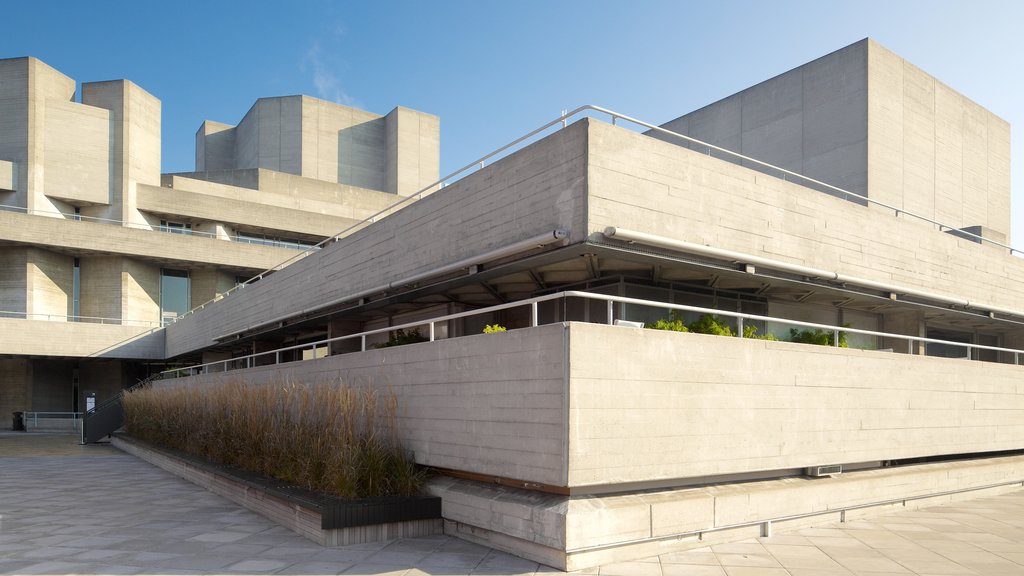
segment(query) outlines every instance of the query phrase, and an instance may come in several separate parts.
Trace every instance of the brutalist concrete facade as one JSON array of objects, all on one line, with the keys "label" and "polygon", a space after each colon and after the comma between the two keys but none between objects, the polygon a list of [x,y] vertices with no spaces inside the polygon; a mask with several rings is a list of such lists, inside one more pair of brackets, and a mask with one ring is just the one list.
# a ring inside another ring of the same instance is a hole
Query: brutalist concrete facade
[{"label": "brutalist concrete facade", "polygon": [[[215,364],[158,385],[211,385],[239,377],[254,383],[294,378],[392,389],[400,398],[402,434],[418,462],[444,472],[429,488],[443,497],[448,532],[567,569],[701,545],[714,538],[749,537],[792,515],[833,512],[903,498],[947,498],[950,491],[980,488],[999,491],[1024,480],[1024,392],[1019,384],[1024,343],[1024,261],[1008,250],[1008,126],[868,39],[665,125],[704,144],[654,130],[645,135],[592,118],[581,119],[357,230],[160,330],[158,357],[183,364],[225,360],[571,290],[642,300],[648,304],[592,305],[568,298],[556,304],[489,311],[482,318],[445,320],[434,326],[436,341],[365,350],[357,341],[331,343],[324,358],[287,350],[237,364]],[[256,128],[306,109],[298,97],[264,111],[262,100],[237,127],[207,123],[198,135],[202,167],[219,167],[199,182],[191,174],[165,177],[178,190],[245,202],[232,194],[243,181],[290,190],[322,156],[301,143],[260,156],[246,152]],[[771,317],[755,326],[780,340],[673,333],[610,325],[615,320],[651,322],[667,313],[661,302]],[[849,348],[788,342],[786,319],[869,332],[850,337]],[[842,464],[843,476],[809,480],[805,468]],[[387,162],[376,161],[362,176],[379,183],[390,182]],[[905,337],[987,346],[970,352]],[[358,138],[379,142],[388,118]],[[505,334],[478,334],[490,322],[510,328]],[[341,179],[342,164],[327,172]]]},{"label": "brutalist concrete facade", "polygon": [[[159,327],[188,308],[219,297],[238,284],[394,203],[400,194],[418,190],[438,179],[438,118],[399,107],[385,117],[306,97],[261,98],[243,119],[238,139],[226,125],[205,122],[197,135],[197,171],[182,175],[160,174],[160,101],[128,80],[78,84],[36,58],[0,59],[0,324],[0,415],[20,411],[74,412],[84,410],[87,392],[102,400],[164,365],[163,332]],[[188,281],[176,308],[170,307],[162,278],[170,272]],[[238,156],[219,161],[226,133],[241,147]],[[330,134],[335,144],[311,151],[308,141],[326,143]],[[281,113],[293,102],[301,103],[294,115]],[[281,133],[295,137],[295,147],[288,147]]]}]

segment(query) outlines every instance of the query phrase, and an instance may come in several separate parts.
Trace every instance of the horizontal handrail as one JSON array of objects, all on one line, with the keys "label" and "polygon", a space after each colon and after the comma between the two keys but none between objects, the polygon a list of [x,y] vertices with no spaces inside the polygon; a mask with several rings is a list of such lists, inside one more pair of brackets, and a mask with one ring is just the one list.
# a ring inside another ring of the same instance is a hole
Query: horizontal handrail
[{"label": "horizontal handrail", "polygon": [[280,363],[280,354],[298,350],[311,350],[315,359],[317,350],[336,342],[359,339],[361,351],[366,351],[367,337],[413,328],[428,326],[428,341],[435,341],[435,324],[442,322],[526,306],[531,306],[531,327],[538,326],[537,305],[542,302],[570,298],[582,298],[607,302],[608,306],[608,324],[614,323],[614,304],[632,304],[650,307],[729,317],[737,320],[737,336],[743,338],[743,322],[748,320],[778,323],[826,331],[834,334],[833,346],[840,346],[840,333],[857,334],[908,341],[908,353],[913,354],[913,343],[948,345],[967,349],[969,358],[971,350],[984,350],[1014,354],[1014,364],[1019,364],[1024,350],[951,341],[910,335],[898,334],[753,314],[625,297],[578,291],[566,291],[524,300],[430,318],[297,345],[293,345],[229,359],[168,370],[160,373],[165,377],[170,378],[201,373],[213,367],[222,366],[226,373],[231,365],[244,364],[244,368],[255,367],[257,358],[274,355],[276,364]]},{"label": "horizontal handrail", "polygon": [[37,313],[30,313],[14,311],[0,311],[0,318],[13,318],[30,320],[61,321],[72,323],[106,324],[113,325],[137,325],[159,327],[163,325],[159,321],[127,319],[103,317],[99,317]]},{"label": "horizontal handrail", "polygon": [[84,412],[24,412],[24,418],[40,418],[63,419],[82,419]]},{"label": "horizontal handrail", "polygon": [[899,504],[906,506],[906,502],[944,497],[975,491],[988,490],[1018,485],[1024,488],[1024,480],[1015,479],[996,483],[914,495],[843,506],[765,519],[751,520],[724,525],[720,525],[696,530],[667,534],[611,543],[585,546],[568,550],[567,553],[580,553],[606,549],[622,546],[691,538],[703,539],[705,534],[751,527],[760,526],[763,538],[770,535],[773,524],[805,519],[821,516],[839,514],[840,523],[845,523],[848,512]]}]

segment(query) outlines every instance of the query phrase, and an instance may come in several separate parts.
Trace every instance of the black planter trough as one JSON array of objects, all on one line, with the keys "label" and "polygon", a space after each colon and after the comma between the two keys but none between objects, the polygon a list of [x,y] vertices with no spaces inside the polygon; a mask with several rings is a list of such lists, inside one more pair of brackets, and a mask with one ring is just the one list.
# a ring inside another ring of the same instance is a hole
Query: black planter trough
[{"label": "black planter trough", "polygon": [[[115,433],[112,442],[115,446],[274,520],[322,544],[337,545],[441,532],[441,498],[434,496],[403,496],[345,499],[323,494],[231,466],[213,463],[184,452],[152,444],[121,433]],[[310,525],[318,515],[319,531]]]}]

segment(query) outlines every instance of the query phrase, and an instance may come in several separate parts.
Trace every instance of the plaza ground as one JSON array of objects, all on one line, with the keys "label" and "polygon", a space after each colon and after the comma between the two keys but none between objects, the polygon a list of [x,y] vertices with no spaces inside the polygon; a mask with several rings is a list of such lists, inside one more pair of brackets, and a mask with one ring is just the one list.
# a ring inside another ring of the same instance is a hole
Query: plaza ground
[{"label": "plaza ground", "polygon": [[[490,576],[556,573],[554,569],[444,535],[336,548],[322,548],[266,519],[105,444],[81,446],[73,436],[0,432],[0,574],[353,574],[402,576],[483,574]],[[1017,575],[1024,574],[1024,489],[1003,495],[979,498],[920,510],[882,514],[863,520],[778,533],[773,536],[605,566],[580,572],[612,576],[760,576]]]}]

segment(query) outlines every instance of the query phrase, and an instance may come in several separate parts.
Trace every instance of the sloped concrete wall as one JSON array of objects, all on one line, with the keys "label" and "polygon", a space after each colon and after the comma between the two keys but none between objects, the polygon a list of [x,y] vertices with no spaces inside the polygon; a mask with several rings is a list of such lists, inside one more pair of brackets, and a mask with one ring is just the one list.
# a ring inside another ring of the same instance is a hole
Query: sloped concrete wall
[{"label": "sloped concrete wall", "polygon": [[558,132],[401,210],[246,288],[242,297],[231,296],[169,327],[167,356],[172,357],[207,346],[214,338],[260,325],[277,317],[321,306],[326,302],[421,273],[559,228],[571,229],[570,242],[580,242],[585,238],[583,219],[585,207],[584,168],[588,121],[582,121]]}]

